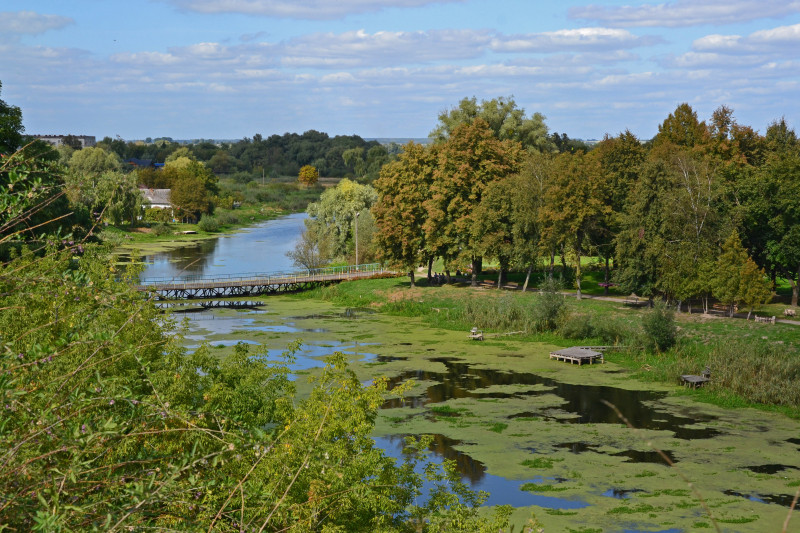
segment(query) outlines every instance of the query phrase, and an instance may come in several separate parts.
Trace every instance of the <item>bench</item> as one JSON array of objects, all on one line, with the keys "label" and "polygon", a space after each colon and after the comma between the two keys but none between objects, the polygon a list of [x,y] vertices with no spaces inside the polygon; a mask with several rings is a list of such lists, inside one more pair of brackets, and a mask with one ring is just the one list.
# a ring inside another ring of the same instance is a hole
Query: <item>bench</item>
[{"label": "bench", "polygon": [[755,316],[754,318],[755,322],[766,323],[770,323],[775,324],[776,320],[776,316],[769,317],[765,317]]},{"label": "bench", "polygon": [[711,375],[710,367],[706,366],[705,370],[699,375],[681,375],[680,380],[682,384],[688,387],[695,388],[702,386],[710,381]]},{"label": "bench", "polygon": [[476,327],[473,327],[470,332],[468,336],[469,339],[482,341],[484,340],[484,336],[483,332]]},{"label": "bench", "polygon": [[783,313],[785,317],[794,317],[796,316],[796,312],[794,309],[786,308]]}]

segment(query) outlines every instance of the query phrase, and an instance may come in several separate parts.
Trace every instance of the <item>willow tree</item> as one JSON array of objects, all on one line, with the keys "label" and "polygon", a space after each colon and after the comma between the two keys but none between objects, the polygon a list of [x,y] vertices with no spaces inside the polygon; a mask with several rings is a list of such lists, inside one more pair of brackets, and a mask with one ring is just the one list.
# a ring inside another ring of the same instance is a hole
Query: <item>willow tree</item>
[{"label": "willow tree", "polygon": [[307,227],[313,227],[319,238],[325,241],[325,246],[330,252],[332,257],[344,257],[354,242],[354,222],[357,215],[366,212],[366,216],[371,216],[367,210],[377,201],[377,193],[371,186],[359,184],[346,178],[341,180],[337,186],[325,190],[322,194],[319,201],[311,204],[307,207],[307,212],[311,218],[305,222]]}]

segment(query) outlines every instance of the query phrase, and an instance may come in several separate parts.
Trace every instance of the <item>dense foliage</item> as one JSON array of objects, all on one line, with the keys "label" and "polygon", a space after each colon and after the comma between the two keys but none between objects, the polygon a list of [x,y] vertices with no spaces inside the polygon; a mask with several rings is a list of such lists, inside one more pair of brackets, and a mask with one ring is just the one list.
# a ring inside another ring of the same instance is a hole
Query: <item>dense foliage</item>
[{"label": "dense foliage", "polygon": [[[590,151],[552,148],[544,129],[521,151],[498,166],[500,152],[490,146],[521,141],[514,126],[526,123],[513,101],[501,99],[480,103],[467,99],[448,113],[440,114],[440,124],[431,135],[439,141],[428,148],[410,144],[396,161],[385,166],[375,184],[380,197],[373,210],[380,233],[378,239],[379,252],[386,261],[407,271],[440,257],[448,273],[457,270],[480,271],[484,257],[500,265],[499,283],[508,268],[529,269],[542,259],[552,272],[556,256],[573,266],[577,297],[581,297],[582,257],[599,256],[605,263],[605,286],[616,283],[623,292],[681,302],[701,302],[706,307],[711,296],[731,307],[743,305],[751,312],[770,300],[772,285],[779,275],[789,280],[794,289],[791,303],[796,306],[800,289],[800,193],[800,141],[783,120],[771,124],[764,135],[736,122],[730,109],[721,106],[707,123],[699,121],[689,104],[681,104],[659,127],[659,135],[645,144],[627,131],[615,137],[607,136]],[[483,128],[479,142],[465,141],[467,128]]]},{"label": "dense foliage", "polygon": [[310,130],[302,134],[288,133],[281,135],[272,135],[266,138],[259,134],[231,143],[217,143],[201,140],[184,147],[168,139],[160,139],[150,142],[126,142],[120,139],[105,138],[97,145],[115,153],[123,160],[137,159],[163,163],[175,152],[183,148],[187,149],[192,158],[203,163],[219,176],[229,176],[243,183],[260,179],[264,176],[271,178],[282,176],[297,176],[301,167],[308,165],[314,166],[323,177],[349,177],[364,181],[371,181],[377,177],[379,169],[389,158],[388,150],[376,141],[366,141],[357,135],[329,137],[326,133]]}]

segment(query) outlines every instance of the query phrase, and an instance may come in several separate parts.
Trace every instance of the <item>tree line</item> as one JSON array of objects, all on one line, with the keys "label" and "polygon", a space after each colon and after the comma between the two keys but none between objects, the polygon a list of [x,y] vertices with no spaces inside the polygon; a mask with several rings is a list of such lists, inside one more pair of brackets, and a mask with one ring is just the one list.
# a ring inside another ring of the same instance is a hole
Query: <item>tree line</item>
[{"label": "tree line", "polygon": [[203,163],[217,175],[226,176],[243,183],[264,178],[276,178],[282,176],[297,176],[300,168],[306,165],[314,166],[322,176],[338,178],[347,177],[365,182],[374,180],[383,164],[389,159],[391,146],[387,148],[376,141],[366,141],[358,135],[338,135],[331,138],[327,133],[310,130],[301,134],[293,133],[275,134],[265,138],[260,134],[234,142],[215,143],[205,140],[183,145],[164,138],[149,142],[133,142],[105,137],[98,146],[115,153],[123,160],[138,159],[164,163],[177,149],[188,149],[193,158]]},{"label": "tree line", "polygon": [[526,119],[510,98],[480,102],[466,99],[456,108],[439,116],[440,124],[430,135],[438,141],[428,147],[409,142],[396,160],[385,165],[374,185],[379,197],[372,210],[377,228],[377,245],[381,259],[411,272],[417,267],[442,259],[448,276],[457,269],[470,269],[474,283],[486,257],[500,263],[500,280],[511,267],[528,271],[540,264],[552,272],[556,257],[574,266],[578,298],[581,294],[581,259],[588,255],[599,257],[605,262],[606,282],[648,298],[660,296],[677,302],[715,298],[731,306],[740,303],[756,307],[771,296],[771,282],[782,276],[793,286],[792,305],[797,305],[800,257],[800,142],[783,118],[771,123],[763,136],[749,126],[738,124],[731,109],[721,106],[705,123],[688,104],[681,104],[662,122],[654,139],[643,142],[629,131],[606,137],[593,148],[557,150],[539,114]]}]

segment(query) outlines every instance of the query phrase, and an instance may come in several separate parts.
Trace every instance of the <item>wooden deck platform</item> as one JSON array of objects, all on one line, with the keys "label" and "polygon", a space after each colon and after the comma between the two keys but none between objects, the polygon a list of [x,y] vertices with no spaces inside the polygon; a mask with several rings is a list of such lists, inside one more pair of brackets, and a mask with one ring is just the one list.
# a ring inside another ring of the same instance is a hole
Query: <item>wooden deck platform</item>
[{"label": "wooden deck platform", "polygon": [[585,363],[593,364],[595,361],[604,362],[603,353],[584,347],[571,347],[555,351],[550,353],[550,358],[565,362],[581,365]]},{"label": "wooden deck platform", "polygon": [[702,376],[696,375],[680,375],[681,383],[688,387],[697,388],[701,386],[710,381],[710,379]]},{"label": "wooden deck platform", "polygon": [[706,366],[703,372],[699,375],[681,375],[680,380],[682,384],[689,387],[696,388],[700,387],[709,382],[711,378],[711,372],[710,367]]}]

